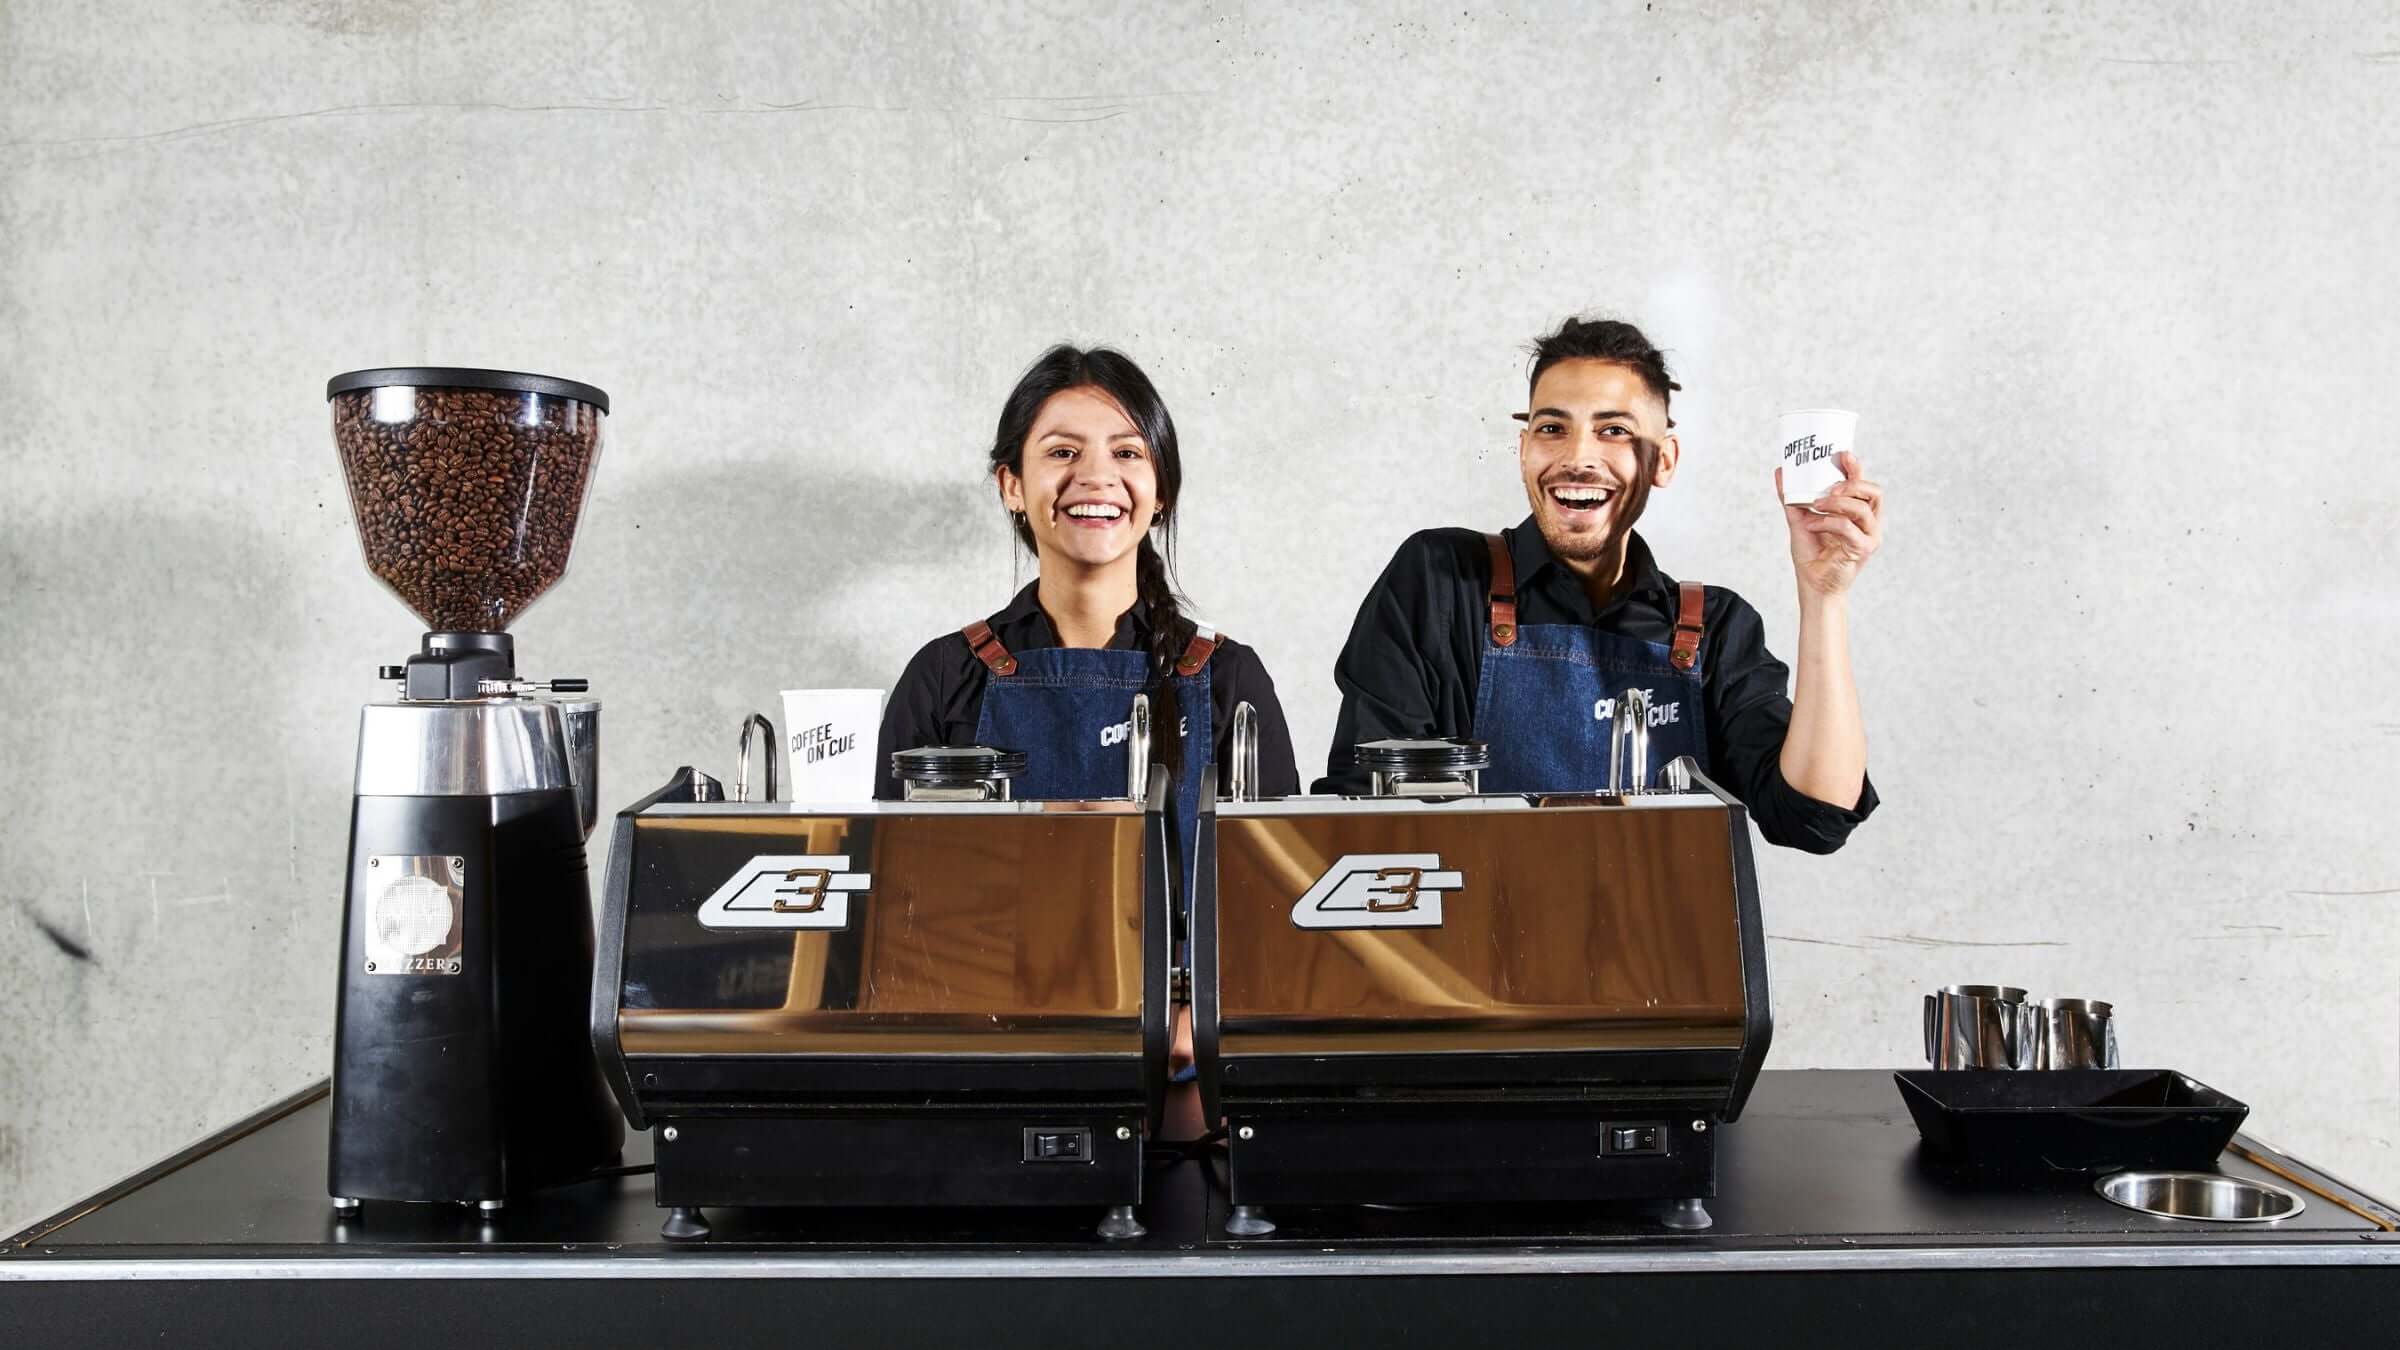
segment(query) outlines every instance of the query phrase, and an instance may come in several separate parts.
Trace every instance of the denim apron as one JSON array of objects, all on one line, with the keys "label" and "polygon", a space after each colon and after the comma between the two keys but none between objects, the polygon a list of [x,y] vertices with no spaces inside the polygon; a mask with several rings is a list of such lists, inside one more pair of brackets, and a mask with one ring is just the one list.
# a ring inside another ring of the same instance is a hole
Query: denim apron
[{"label": "denim apron", "polygon": [[[1127,785],[1132,699],[1150,684],[1150,657],[1140,651],[1054,648],[1012,653],[1000,645],[987,622],[965,628],[964,635],[989,671],[976,732],[976,743],[1028,753],[1027,770],[1011,784],[1018,800],[1123,798]],[[1175,694],[1174,724],[1166,707],[1152,707],[1152,737],[1182,728],[1184,770],[1175,782],[1169,837],[1177,862],[1177,911],[1187,911],[1195,879],[1193,849],[1201,784],[1213,757],[1211,686],[1207,663],[1220,638],[1203,626],[1179,660],[1166,686]]]},{"label": "denim apron", "polygon": [[1486,630],[1474,720],[1474,738],[1487,744],[1490,761],[1479,782],[1485,792],[1586,792],[1605,789],[1619,696],[1632,687],[1650,694],[1648,783],[1659,783],[1666,763],[1687,754],[1708,771],[1699,647],[1705,591],[1699,583],[1683,582],[1673,644],[1665,645],[1602,632],[1582,624],[1517,625],[1513,564],[1502,535],[1487,535],[1492,559],[1491,618]]}]

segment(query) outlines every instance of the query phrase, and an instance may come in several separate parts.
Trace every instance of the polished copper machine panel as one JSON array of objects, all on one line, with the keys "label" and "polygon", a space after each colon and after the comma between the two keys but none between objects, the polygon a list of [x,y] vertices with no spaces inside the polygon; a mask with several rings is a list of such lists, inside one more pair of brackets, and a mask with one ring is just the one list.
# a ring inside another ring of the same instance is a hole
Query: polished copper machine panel
[{"label": "polished copper machine panel", "polygon": [[679,800],[676,783],[617,817],[604,908],[592,1031],[605,1071],[631,1123],[655,1131],[658,1203],[676,1210],[668,1236],[699,1236],[698,1206],[887,1206],[1100,1205],[1105,1234],[1135,1233],[1143,1140],[1155,1135],[1164,1102],[1170,920],[1163,779],[1146,801],[908,801],[825,808]]},{"label": "polished copper machine panel", "polygon": [[1694,772],[1686,790],[1579,795],[1474,794],[1209,802],[1200,818],[1203,864],[1192,917],[1195,1033],[1205,1107],[1227,1130],[1235,1237],[1264,1233],[1263,1205],[1668,1200],[1675,1226],[1704,1226],[1719,1127],[1738,1118],[1771,1036],[1763,942],[1747,820],[1740,803]]},{"label": "polished copper machine panel", "polygon": [[1542,806],[1401,802],[1398,812],[1258,814],[1259,808],[1220,803],[1218,821],[1220,1047],[1223,1054],[1431,1053],[1625,1049],[1739,1049],[1746,1004],[1728,814],[1712,809],[1627,810],[1587,800],[1547,799]]},{"label": "polished copper machine panel", "polygon": [[642,871],[630,897],[619,1033],[626,1055],[1141,1054],[1143,885],[1141,808],[1128,802],[918,806],[904,813],[846,816],[771,814],[729,804],[696,805],[634,819],[634,846]]}]

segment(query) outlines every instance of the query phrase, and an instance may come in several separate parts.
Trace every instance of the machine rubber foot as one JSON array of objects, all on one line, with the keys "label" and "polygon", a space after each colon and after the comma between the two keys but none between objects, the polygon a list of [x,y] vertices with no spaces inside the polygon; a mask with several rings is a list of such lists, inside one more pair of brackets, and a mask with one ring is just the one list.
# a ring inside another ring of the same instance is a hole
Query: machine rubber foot
[{"label": "machine rubber foot", "polygon": [[1687,1231],[1707,1230],[1713,1226],[1713,1220],[1698,1197],[1671,1202],[1660,1220],[1668,1228]]},{"label": "machine rubber foot", "polygon": [[1263,1237],[1276,1231],[1277,1226],[1267,1215],[1262,1207],[1251,1205],[1235,1205],[1226,1222],[1226,1232],[1238,1237]]},{"label": "machine rubber foot", "polygon": [[476,1202],[477,1209],[486,1217],[497,1215],[505,1209],[507,1202],[503,1199],[488,1199]]},{"label": "machine rubber foot", "polygon": [[1136,1219],[1133,1205],[1112,1206],[1097,1226],[1098,1237],[1112,1241],[1127,1240],[1144,1236],[1148,1230]]},{"label": "machine rubber foot", "polygon": [[674,1207],[660,1229],[661,1238],[671,1241],[690,1241],[708,1238],[712,1230],[697,1207]]},{"label": "machine rubber foot", "polygon": [[359,1199],[352,1197],[334,1196],[331,1202],[337,1218],[346,1219],[357,1217],[361,1211],[361,1203]]}]

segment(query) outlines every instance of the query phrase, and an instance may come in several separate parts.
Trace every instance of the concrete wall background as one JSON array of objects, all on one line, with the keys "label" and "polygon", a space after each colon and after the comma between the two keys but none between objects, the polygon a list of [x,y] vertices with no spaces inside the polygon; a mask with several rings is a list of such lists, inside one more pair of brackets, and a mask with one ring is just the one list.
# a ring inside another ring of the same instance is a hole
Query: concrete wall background
[{"label": "concrete wall background", "polygon": [[915,644],[1001,603],[1013,565],[978,459],[1007,384],[1052,339],[1121,343],[1162,385],[1188,446],[1185,583],[1203,611],[1264,651],[1310,762],[1332,726],[1331,661],[1361,589],[1412,527],[1512,522],[1524,509],[1510,462],[1525,340],[1574,309],[1625,313],[1674,351],[1686,469],[1645,526],[1669,568],[1744,591],[1788,657],[1796,621],[1765,457],[1775,411],[1830,402],[1861,409],[1867,461],[1892,489],[1892,543],[1861,584],[1855,632],[1885,812],[1836,858],[1763,855],[1782,1065],[1900,1065],[1918,1057],[1917,992],[1941,981],[1998,979],[2119,1001],[2131,1061],[2178,1066],[2253,1102],[2258,1132],[2389,1195],[2400,1187],[2400,845],[2388,823],[2400,770],[2396,556],[2400,16],[2387,5],[1565,4],[1497,14],[1428,8],[230,2],[161,6],[15,0],[0,6],[0,467],[0,1232],[49,1210],[326,1071],[355,709],[415,627],[359,564],[321,391],[336,370],[422,361],[551,371],[607,387],[618,406],[574,570],[517,628],[532,672],[589,675],[607,706],[603,790],[612,809],[687,761],[729,773],[736,720],[787,685],[887,685]]}]

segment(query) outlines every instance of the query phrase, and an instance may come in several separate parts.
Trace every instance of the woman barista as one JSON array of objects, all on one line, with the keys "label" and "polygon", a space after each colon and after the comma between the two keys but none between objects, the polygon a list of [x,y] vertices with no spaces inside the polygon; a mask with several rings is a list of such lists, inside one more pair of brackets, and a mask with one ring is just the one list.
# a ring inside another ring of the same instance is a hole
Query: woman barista
[{"label": "woman barista", "polygon": [[1300,787],[1288,728],[1272,683],[1255,652],[1184,617],[1169,573],[1183,477],[1176,432],[1162,400],[1140,368],[1119,352],[1060,345],[1043,354],[1015,385],[1001,412],[988,465],[1019,542],[1036,553],[1039,575],[996,614],[925,644],[904,670],[886,709],[877,745],[878,797],[902,796],[891,770],[892,753],[914,747],[984,745],[1028,752],[1029,766],[1011,787],[1023,799],[1121,797],[1127,781],[1127,723],[1134,694],[1147,691],[1152,711],[1153,757],[1175,776],[1174,833],[1185,897],[1190,894],[1192,837],[1202,778],[1229,756],[1234,708],[1245,701],[1255,706],[1262,794],[1295,795]]}]

